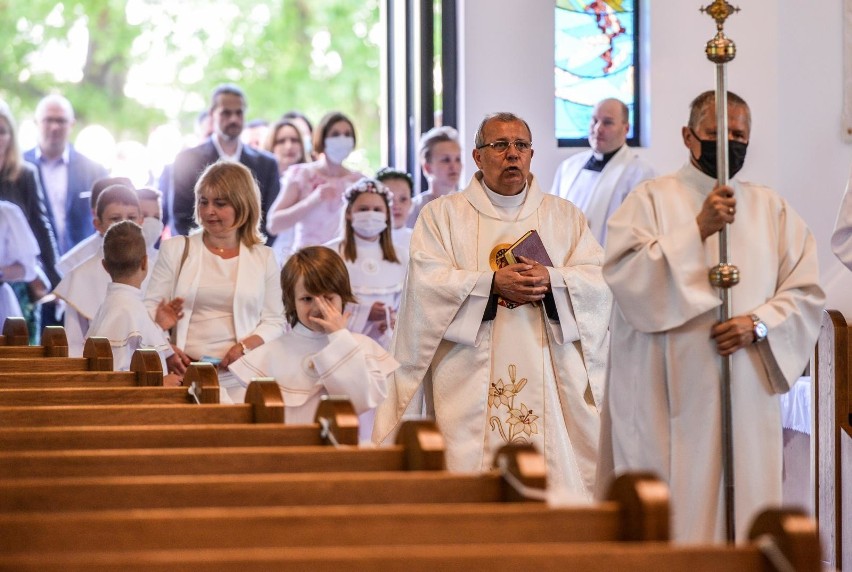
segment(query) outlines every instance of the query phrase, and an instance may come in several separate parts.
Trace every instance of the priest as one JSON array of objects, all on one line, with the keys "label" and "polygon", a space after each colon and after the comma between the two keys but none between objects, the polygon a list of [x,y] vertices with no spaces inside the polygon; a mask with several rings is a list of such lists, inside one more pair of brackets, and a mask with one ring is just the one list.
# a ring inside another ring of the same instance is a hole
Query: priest
[{"label": "priest", "polygon": [[[568,201],[543,193],[529,168],[533,154],[531,133],[526,121],[508,112],[486,116],[477,130],[473,158],[479,170],[464,191],[433,200],[422,210],[413,231],[408,272],[391,351],[402,366],[394,374],[388,399],[378,408],[373,436],[376,443],[390,443],[403,416],[425,409],[434,416],[446,440],[448,470],[464,472],[490,470],[496,450],[506,443],[532,443],[545,455],[550,487],[590,498],[594,481],[599,429],[599,414],[606,363],[611,295],[601,276],[602,251],[589,230],[584,215]],[[509,264],[503,253],[531,229],[540,237],[539,255]]]},{"label": "priest", "polygon": [[852,176],[850,176],[841,204],[836,221],[835,227],[831,239],[831,244],[832,250],[839,260],[848,268],[852,271]]},{"label": "priest", "polygon": [[593,234],[600,244],[606,245],[606,222],[624,200],[628,193],[640,183],[655,176],[653,168],[638,156],[637,152],[625,143],[630,128],[628,107],[621,101],[612,97],[596,103],[591,116],[588,139],[591,149],[571,156],[560,165],[554,177],[551,193],[569,200],[582,210],[587,218]]},{"label": "priest", "polygon": [[[779,394],[787,391],[807,366],[817,338],[824,295],[818,283],[817,249],[812,234],[792,207],[772,189],[733,178],[744,164],[752,120],[747,103],[734,93],[728,93],[729,185],[717,186],[715,93],[709,90],[693,100],[688,124],[681,130],[689,161],[676,173],[645,182],[632,192],[609,221],[604,276],[614,295],[610,367],[602,430],[600,493],[613,476],[628,471],[653,471],[668,482],[672,499],[674,539],[684,542],[725,541],[723,490],[720,387],[722,356],[731,356],[731,402],[736,531],[742,541],[759,509],[782,504],[782,439]],[[733,317],[719,324],[720,293],[708,280],[708,270],[719,262],[719,232],[727,223],[731,260],[740,270],[740,281],[731,291]]]}]

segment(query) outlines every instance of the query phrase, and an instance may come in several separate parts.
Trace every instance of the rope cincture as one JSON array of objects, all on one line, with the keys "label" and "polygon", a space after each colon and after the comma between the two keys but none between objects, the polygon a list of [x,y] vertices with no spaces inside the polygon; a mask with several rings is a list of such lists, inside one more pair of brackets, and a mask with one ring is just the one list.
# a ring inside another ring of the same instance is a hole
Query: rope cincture
[{"label": "rope cincture", "polygon": [[331,423],[329,419],[324,417],[319,417],[318,422],[320,426],[320,434],[321,438],[326,439],[336,448],[340,448],[341,446],[337,440],[331,428]]},{"label": "rope cincture", "polygon": [[201,404],[200,395],[201,397],[201,389],[197,382],[193,381],[188,388],[188,393],[195,402],[197,404]]},{"label": "rope cincture", "polygon": [[758,549],[769,561],[777,572],[795,572],[795,568],[779,547],[772,535],[765,534],[758,537],[755,542]]},{"label": "rope cincture", "polygon": [[519,494],[525,498],[545,502],[548,500],[547,495],[547,491],[526,486],[513,474],[508,470],[508,461],[506,457],[500,457],[498,460],[498,467],[501,473],[502,478]]}]

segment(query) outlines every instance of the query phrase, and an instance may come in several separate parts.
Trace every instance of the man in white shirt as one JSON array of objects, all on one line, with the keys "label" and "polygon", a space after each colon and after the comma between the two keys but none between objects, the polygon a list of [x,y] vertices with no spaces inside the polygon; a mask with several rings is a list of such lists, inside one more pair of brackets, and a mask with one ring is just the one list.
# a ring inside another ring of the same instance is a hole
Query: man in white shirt
[{"label": "man in white shirt", "polygon": [[606,245],[606,223],[611,214],[620,206],[627,194],[641,182],[655,176],[653,168],[639,157],[635,151],[626,145],[626,139],[630,128],[628,107],[619,100],[610,98],[600,101],[594,108],[589,129],[590,150],[572,155],[561,164],[555,175],[551,192],[574,203],[586,216],[593,234],[601,245]]},{"label": "man in white shirt", "polygon": [[[172,220],[177,233],[186,235],[195,225],[193,217],[195,206],[194,189],[196,182],[206,167],[220,160],[238,162],[249,168],[258,184],[261,196],[261,228],[266,228],[266,214],[279,193],[280,185],[277,160],[270,154],[243,144],[240,139],[244,124],[244,115],[247,105],[245,95],[238,86],[223,83],[214,90],[211,100],[210,114],[212,118],[213,132],[209,139],[195,147],[181,151],[175,159],[172,176]],[[271,244],[275,237],[269,236],[266,244]]]},{"label": "man in white shirt", "polygon": [[38,145],[24,153],[24,158],[38,167],[45,194],[47,211],[57,242],[59,254],[63,254],[94,232],[90,206],[90,195],[93,182],[107,176],[106,169],[78,152],[67,140],[75,122],[73,107],[65,97],[57,94],[51,94],[42,99],[36,107],[35,117],[38,128]]}]

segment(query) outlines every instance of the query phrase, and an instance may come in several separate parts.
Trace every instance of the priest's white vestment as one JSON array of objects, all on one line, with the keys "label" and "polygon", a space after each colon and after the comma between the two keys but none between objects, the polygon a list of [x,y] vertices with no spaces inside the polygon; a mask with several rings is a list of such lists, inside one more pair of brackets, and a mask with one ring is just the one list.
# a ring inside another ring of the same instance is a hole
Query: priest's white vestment
[{"label": "priest's white vestment", "polygon": [[[614,293],[610,367],[602,424],[599,494],[612,475],[650,469],[669,483],[672,501],[674,539],[684,542],[722,541],[724,537],[720,391],[721,361],[710,331],[719,320],[720,294],[708,281],[708,269],[718,264],[718,232],[702,242],[695,218],[716,182],[688,163],[675,174],[642,183],[609,220],[604,276]],[[768,338],[733,354],[731,383],[734,457],[736,531],[739,539],[745,538],[753,516],[764,507],[781,504],[782,468],[782,432],[778,394],[786,392],[806,367],[817,339],[824,296],[818,282],[816,242],[803,221],[787,202],[769,188],[733,180],[736,200],[736,221],[729,227],[730,261],[740,269],[740,282],[731,291],[733,316],[756,315],[768,326]]]},{"label": "priest's white vestment", "polygon": [[850,176],[841,204],[836,221],[835,227],[831,239],[832,250],[841,262],[852,271],[852,176]]},{"label": "priest's white vestment", "polygon": [[559,166],[554,177],[551,193],[571,201],[585,214],[594,237],[600,244],[605,245],[607,220],[622,203],[628,194],[642,181],[652,178],[655,174],[652,167],[639,157],[636,151],[624,144],[599,172],[583,168],[594,152],[590,150],[575,154],[568,158]]},{"label": "priest's white vestment", "polygon": [[[433,200],[422,210],[413,232],[408,273],[391,350],[401,367],[393,374],[388,397],[377,410],[374,442],[390,441],[410,403],[415,411],[421,406],[414,397],[420,388],[446,441],[448,469],[464,472],[490,469],[496,449],[505,441],[532,442],[546,455],[549,484],[589,497],[594,479],[599,433],[599,408],[606,364],[611,295],[601,277],[602,250],[590,233],[583,214],[569,202],[542,192],[532,175],[510,220],[493,204],[478,172],[464,191]],[[502,300],[493,320],[482,320],[491,297],[495,261],[510,244],[531,228],[537,230],[555,267],[548,268],[557,320],[549,319],[542,304],[517,306]]]}]

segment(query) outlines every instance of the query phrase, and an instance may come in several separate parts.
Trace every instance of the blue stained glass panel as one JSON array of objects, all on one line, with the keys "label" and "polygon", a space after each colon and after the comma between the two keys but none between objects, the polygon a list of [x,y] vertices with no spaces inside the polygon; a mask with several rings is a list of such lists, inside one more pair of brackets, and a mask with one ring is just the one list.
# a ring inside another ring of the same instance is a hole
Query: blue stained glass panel
[{"label": "blue stained glass panel", "polygon": [[624,102],[630,111],[631,127],[627,137],[635,143],[639,124],[633,111],[638,105],[636,71],[638,62],[636,8],[639,0],[557,0],[555,10],[555,133],[560,146],[585,145],[593,107],[601,99],[615,97]]}]

